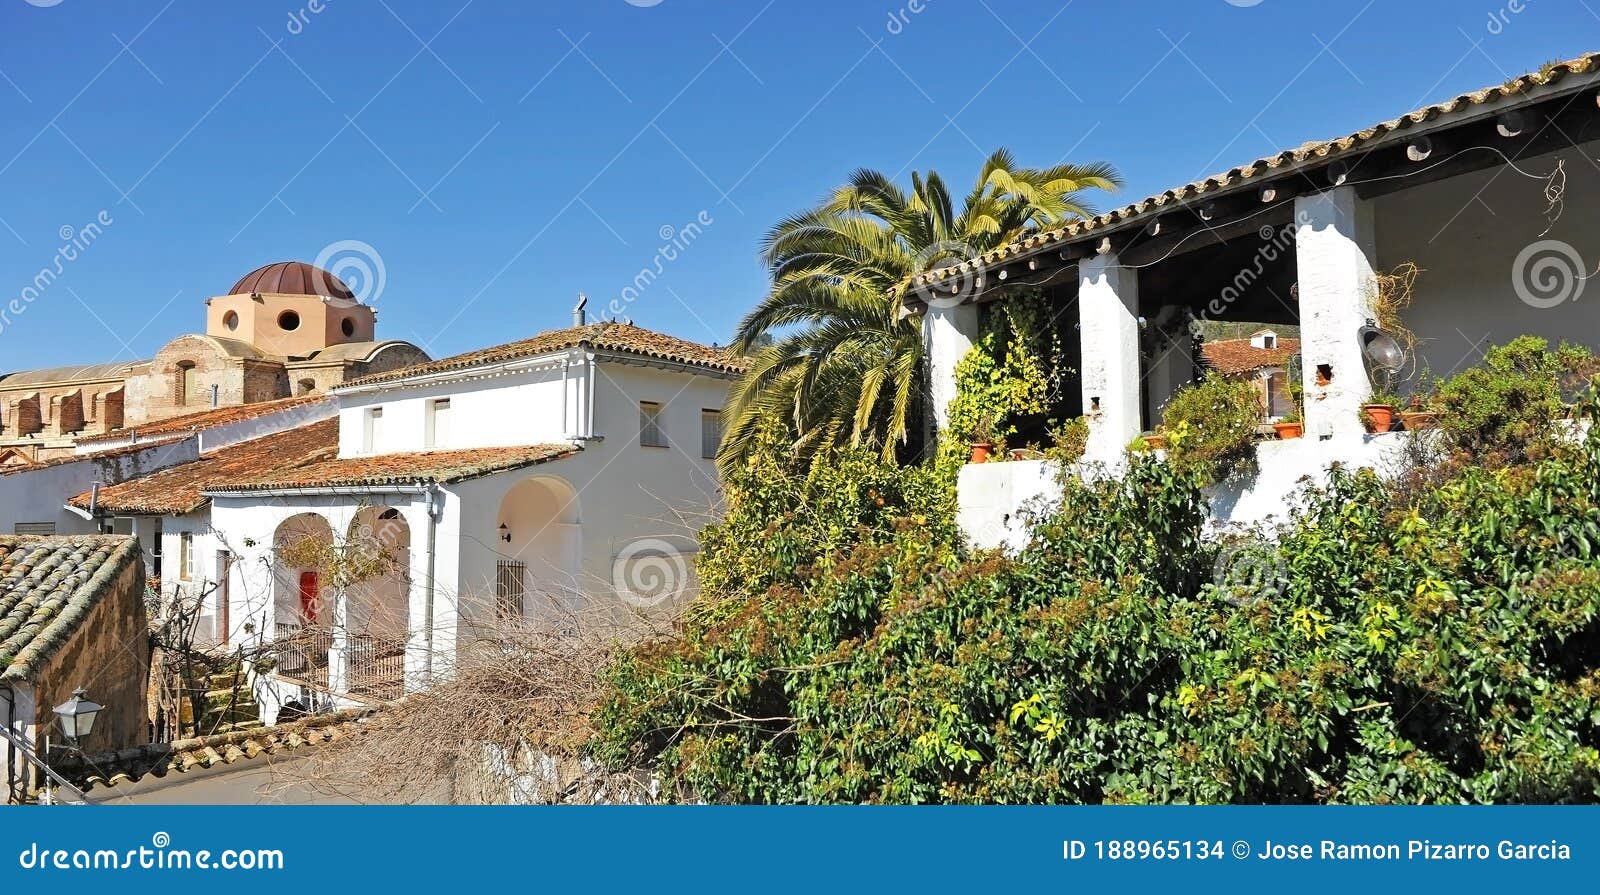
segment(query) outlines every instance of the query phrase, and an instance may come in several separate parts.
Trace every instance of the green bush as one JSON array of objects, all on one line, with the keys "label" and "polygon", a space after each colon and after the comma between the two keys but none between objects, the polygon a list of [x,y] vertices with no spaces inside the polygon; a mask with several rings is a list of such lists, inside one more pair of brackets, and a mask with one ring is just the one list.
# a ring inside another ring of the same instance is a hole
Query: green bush
[{"label": "green bush", "polygon": [[1439,384],[1430,404],[1442,413],[1441,425],[1453,447],[1472,460],[1497,465],[1516,462],[1545,450],[1555,433],[1550,422],[1564,416],[1564,393],[1571,394],[1594,373],[1595,359],[1588,349],[1564,344],[1553,353],[1543,338],[1524,336],[1489,350],[1481,366],[1469,368]]},{"label": "green bush", "polygon": [[[1470,467],[1398,511],[1374,474],[1336,474],[1277,544],[1235,556],[1201,540],[1205,509],[1194,476],[1148,455],[1135,457],[1121,479],[1067,483],[1062,506],[1020,556],[959,558],[944,535],[908,513],[922,486],[892,487],[864,464],[831,485],[830,523],[794,510],[789,495],[775,527],[757,529],[746,502],[708,544],[706,562],[726,570],[676,642],[645,645],[626,654],[610,671],[611,694],[599,710],[594,754],[620,767],[643,763],[712,800],[767,802],[1594,802],[1600,796],[1600,430],[1580,445],[1558,446],[1537,464],[1498,470]],[[786,536],[816,529],[839,549],[822,558],[808,537],[775,548]],[[861,486],[892,488],[893,500],[858,499]],[[823,487],[823,479],[790,475],[790,487]],[[808,572],[784,571],[790,554],[800,555]]]},{"label": "green bush", "polygon": [[1162,429],[1168,440],[1167,456],[1171,462],[1202,477],[1207,482],[1222,480],[1253,462],[1257,427],[1262,419],[1260,403],[1255,390],[1249,381],[1209,372],[1200,380],[1175,392],[1164,407]]}]

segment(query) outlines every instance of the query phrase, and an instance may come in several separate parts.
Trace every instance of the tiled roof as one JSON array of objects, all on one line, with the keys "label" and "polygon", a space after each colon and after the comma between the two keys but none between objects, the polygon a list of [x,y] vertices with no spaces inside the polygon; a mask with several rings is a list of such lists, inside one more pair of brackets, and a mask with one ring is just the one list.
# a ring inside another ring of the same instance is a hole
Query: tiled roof
[{"label": "tiled roof", "polygon": [[582,346],[693,366],[724,373],[735,374],[743,372],[748,364],[724,349],[704,345],[620,322],[600,322],[582,326],[547,332],[528,339],[457,355],[421,364],[353,379],[336,387],[336,391],[358,386],[467,369],[563,351]]},{"label": "tiled roof", "polygon": [[306,395],[256,403],[210,409],[156,421],[141,425],[116,429],[104,434],[79,439],[78,444],[91,445],[103,441],[123,439],[133,436],[143,439],[175,434],[184,434],[250,420],[289,409],[331,401],[329,397],[322,395]]},{"label": "tiled roof", "polygon": [[555,460],[577,453],[581,449],[570,444],[543,444],[539,445],[387,454],[367,457],[330,458],[308,463],[287,464],[270,474],[255,477],[235,476],[206,488],[209,494],[290,490],[309,488],[350,488],[429,484],[447,484]]},{"label": "tiled roof", "polygon": [[[329,419],[283,431],[217,450],[192,461],[118,484],[100,488],[96,509],[115,514],[160,515],[189,513],[200,508],[208,501],[203,492],[237,480],[258,478],[305,467],[333,457],[337,453],[338,419]],[[69,499],[72,506],[87,510],[92,492],[84,492]]]},{"label": "tiled roof", "polygon": [[139,548],[134,537],[93,535],[64,537],[0,536],[0,680],[30,680],[42,664],[64,645],[122,572],[139,558]]},{"label": "tiled roof", "polygon": [[1164,192],[1092,218],[1076,220],[1049,231],[1035,232],[974,259],[913,277],[910,283],[918,285],[973,271],[993,263],[1045,247],[1077,240],[1100,230],[1251,181],[1257,181],[1308,163],[1329,161],[1364,150],[1395,132],[1404,131],[1442,117],[1470,111],[1474,108],[1516,98],[1534,88],[1556,84],[1569,76],[1594,72],[1600,61],[1600,53],[1590,53],[1567,61],[1549,64],[1534,72],[1426,107],[1339,138],[1311,142]]},{"label": "tiled roof", "polygon": [[1300,340],[1279,338],[1275,349],[1256,348],[1249,339],[1232,339],[1207,342],[1201,345],[1202,358],[1208,367],[1224,374],[1231,375],[1254,371],[1266,367],[1284,366],[1292,356],[1300,351]]},{"label": "tiled roof", "polygon": [[361,732],[361,721],[376,710],[369,708],[351,708],[271,727],[243,730],[166,743],[156,743],[86,756],[74,754],[64,757],[53,765],[63,776],[87,789],[97,786],[106,787],[139,780],[149,774],[163,779],[172,770],[181,773],[260,758],[302,748],[322,746]]}]

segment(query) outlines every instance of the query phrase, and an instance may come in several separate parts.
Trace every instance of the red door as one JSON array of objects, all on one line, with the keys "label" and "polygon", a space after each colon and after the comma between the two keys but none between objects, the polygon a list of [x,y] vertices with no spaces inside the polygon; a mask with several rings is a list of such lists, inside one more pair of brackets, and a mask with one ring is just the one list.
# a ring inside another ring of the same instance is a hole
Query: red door
[{"label": "red door", "polygon": [[319,587],[318,574],[316,570],[308,570],[300,572],[299,583],[299,593],[303,619],[305,623],[312,624],[317,621]]}]

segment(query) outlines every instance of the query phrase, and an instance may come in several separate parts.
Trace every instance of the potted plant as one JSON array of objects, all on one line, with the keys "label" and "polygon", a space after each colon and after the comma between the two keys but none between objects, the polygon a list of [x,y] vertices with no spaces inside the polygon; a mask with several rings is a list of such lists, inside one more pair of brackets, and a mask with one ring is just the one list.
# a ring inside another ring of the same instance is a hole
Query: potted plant
[{"label": "potted plant", "polygon": [[1164,431],[1157,430],[1142,436],[1145,446],[1149,450],[1164,450],[1169,446],[1168,437]]},{"label": "potted plant", "polygon": [[1304,432],[1304,426],[1299,408],[1295,406],[1279,420],[1272,424],[1279,440],[1285,440],[1301,438]]},{"label": "potted plant", "polygon": [[1437,411],[1429,409],[1420,395],[1414,393],[1410,397],[1405,409],[1399,413],[1401,423],[1406,431],[1422,431],[1438,427],[1440,415]]},{"label": "potted plant", "polygon": [[1369,432],[1384,433],[1391,431],[1396,419],[1396,411],[1399,399],[1395,395],[1384,392],[1378,392],[1373,394],[1369,402],[1362,405],[1361,412],[1363,420]]},{"label": "potted plant", "polygon": [[980,419],[973,429],[970,439],[971,450],[969,462],[975,464],[987,463],[995,449],[994,430],[995,421],[993,417],[986,416]]}]

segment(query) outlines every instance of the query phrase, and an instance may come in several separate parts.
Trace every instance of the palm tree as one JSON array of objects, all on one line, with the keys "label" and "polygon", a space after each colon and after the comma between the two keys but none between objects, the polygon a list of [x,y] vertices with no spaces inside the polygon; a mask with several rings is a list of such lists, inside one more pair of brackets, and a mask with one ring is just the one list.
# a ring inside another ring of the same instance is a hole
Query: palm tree
[{"label": "palm tree", "polygon": [[914,274],[971,258],[1012,241],[1029,228],[1050,226],[1093,213],[1080,194],[1091,189],[1114,190],[1121,179],[1109,164],[1059,165],[1043,169],[1019,169],[1010,153],[1001,148],[986,160],[958,215],[944,181],[936,172],[914,173],[909,195],[880,172],[862,168],[818,207],[779,222],[766,236],[762,252],[773,282],[767,296],[741,321],[732,348],[750,358],[751,368],[731,392],[726,415],[729,425],[718,460],[725,469],[745,459],[763,423],[786,425],[802,456],[827,445],[871,445],[890,458],[908,441],[920,402],[923,348],[920,317],[903,315],[900,295]]}]

